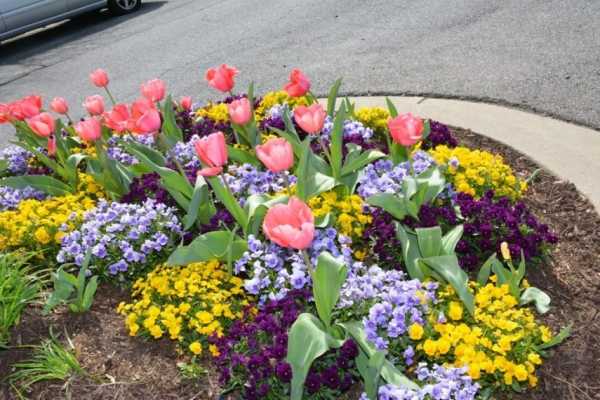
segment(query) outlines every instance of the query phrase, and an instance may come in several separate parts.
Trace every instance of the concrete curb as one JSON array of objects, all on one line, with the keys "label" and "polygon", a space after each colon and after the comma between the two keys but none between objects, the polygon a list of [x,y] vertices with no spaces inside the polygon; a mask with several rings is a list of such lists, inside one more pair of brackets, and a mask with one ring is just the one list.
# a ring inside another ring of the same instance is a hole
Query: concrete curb
[{"label": "concrete curb", "polygon": [[[394,103],[399,112],[411,112],[422,117],[434,119],[444,123],[469,129],[505,144],[529,156],[540,165],[562,179],[572,182],[588,198],[600,213],[600,133],[591,129],[565,122],[556,119],[497,105],[467,101],[435,98],[390,96],[390,100]],[[357,107],[366,106],[378,106],[386,108],[385,97],[350,97],[351,101],[355,102]]]}]

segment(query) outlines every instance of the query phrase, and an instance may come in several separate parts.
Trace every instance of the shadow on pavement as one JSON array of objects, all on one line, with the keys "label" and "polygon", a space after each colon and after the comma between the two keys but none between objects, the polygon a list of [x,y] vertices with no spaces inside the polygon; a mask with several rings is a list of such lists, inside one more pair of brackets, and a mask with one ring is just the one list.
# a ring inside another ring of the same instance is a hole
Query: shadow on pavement
[{"label": "shadow on pavement", "polygon": [[142,7],[136,12],[122,16],[112,16],[107,9],[89,12],[65,21],[53,24],[52,27],[39,29],[5,41],[0,44],[0,65],[12,64],[41,51],[45,51],[65,44],[73,40],[82,38],[91,34],[108,29],[119,24],[125,23],[132,19],[141,17],[162,7],[167,1],[142,2]]}]

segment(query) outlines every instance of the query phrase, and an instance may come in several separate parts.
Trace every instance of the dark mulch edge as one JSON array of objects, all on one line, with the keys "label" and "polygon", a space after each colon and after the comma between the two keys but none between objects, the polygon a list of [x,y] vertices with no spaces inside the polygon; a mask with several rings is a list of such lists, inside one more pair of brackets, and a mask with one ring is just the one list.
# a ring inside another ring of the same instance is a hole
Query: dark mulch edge
[{"label": "dark mulch edge", "polygon": [[[541,266],[527,270],[529,282],[550,294],[552,301],[552,310],[540,319],[556,331],[572,322],[573,334],[567,341],[550,352],[550,357],[541,368],[539,388],[516,397],[522,399],[600,399],[600,368],[596,367],[600,359],[600,269],[600,218],[589,201],[577,191],[574,185],[542,171],[532,183],[524,201],[534,214],[558,234],[560,240],[548,260]],[[122,318],[114,311],[119,302],[127,299],[127,292],[108,286],[102,286],[91,311],[80,317],[73,317],[65,311],[45,318],[40,317],[38,307],[27,310],[20,325],[13,332],[13,345],[34,344],[47,336],[51,325],[55,333],[67,332],[75,346],[80,363],[95,378],[78,378],[65,390],[62,382],[36,385],[29,397],[33,399],[110,399],[122,400],[129,399],[216,399],[219,388],[212,372],[196,382],[183,380],[176,366],[181,359],[170,341],[145,341],[127,336]],[[521,177],[528,177],[539,167],[529,158],[509,147],[465,129],[452,128],[462,145],[500,153]],[[14,348],[0,354],[0,380],[9,373],[11,364],[28,356],[30,352],[25,348]],[[0,385],[0,398],[14,399],[6,385]]]}]

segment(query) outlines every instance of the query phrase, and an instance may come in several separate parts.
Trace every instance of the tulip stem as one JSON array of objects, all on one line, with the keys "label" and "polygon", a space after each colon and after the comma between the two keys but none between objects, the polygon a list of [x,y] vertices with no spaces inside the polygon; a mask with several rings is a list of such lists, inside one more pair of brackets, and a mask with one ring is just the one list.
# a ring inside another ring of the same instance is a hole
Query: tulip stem
[{"label": "tulip stem", "polygon": [[109,90],[107,85],[104,88],[111,101],[113,106],[117,105],[116,104],[116,102],[113,96]]},{"label": "tulip stem", "polygon": [[69,114],[66,111],[65,114],[64,114],[69,122],[69,125],[74,125],[73,121]]},{"label": "tulip stem", "polygon": [[312,278],[313,272],[314,271],[312,265],[312,264],[308,253],[305,248],[304,250],[301,251],[303,255],[306,266],[308,271]]},{"label": "tulip stem", "polygon": [[233,192],[230,187],[228,183],[224,173],[222,173],[221,176],[222,176],[222,180],[224,184],[224,185],[231,195],[233,196]]},{"label": "tulip stem", "polygon": [[324,143],[322,139],[322,136],[319,135],[318,141],[319,141],[321,147],[323,152],[327,159],[330,165],[332,165],[331,157],[327,148]]}]

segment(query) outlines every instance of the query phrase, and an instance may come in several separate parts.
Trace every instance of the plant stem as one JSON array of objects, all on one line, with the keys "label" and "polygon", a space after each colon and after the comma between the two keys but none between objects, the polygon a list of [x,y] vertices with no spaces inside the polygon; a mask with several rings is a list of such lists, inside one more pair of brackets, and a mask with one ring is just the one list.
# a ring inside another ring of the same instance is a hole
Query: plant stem
[{"label": "plant stem", "polygon": [[303,255],[305,263],[309,272],[309,273],[311,276],[312,277],[314,270],[311,262],[310,257],[306,249],[305,249],[301,251]]},{"label": "plant stem", "polygon": [[104,88],[108,95],[110,100],[111,100],[113,106],[117,105],[116,104],[116,102],[113,96],[110,91],[109,92],[108,86],[105,86]]}]

